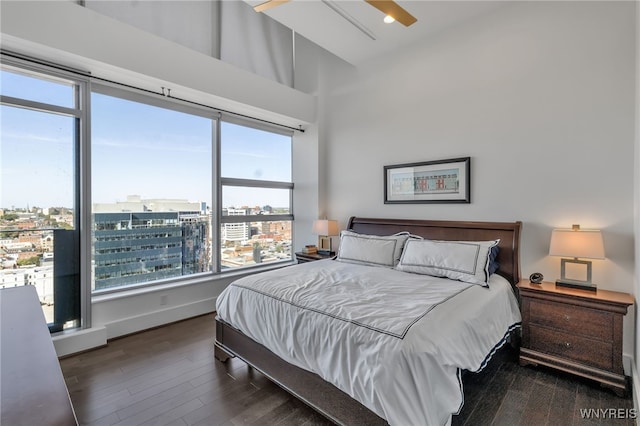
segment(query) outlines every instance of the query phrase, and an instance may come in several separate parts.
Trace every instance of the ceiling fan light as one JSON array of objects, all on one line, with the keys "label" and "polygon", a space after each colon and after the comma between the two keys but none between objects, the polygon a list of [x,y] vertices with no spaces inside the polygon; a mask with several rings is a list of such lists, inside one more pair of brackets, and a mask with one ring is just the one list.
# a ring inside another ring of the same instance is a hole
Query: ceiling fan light
[{"label": "ceiling fan light", "polygon": [[418,21],[414,16],[413,16],[407,11],[392,0],[364,0],[368,3],[380,11],[384,14],[393,16],[395,20],[407,27]]},{"label": "ceiling fan light", "polygon": [[383,21],[388,24],[395,22],[395,18],[390,15],[385,15]]}]

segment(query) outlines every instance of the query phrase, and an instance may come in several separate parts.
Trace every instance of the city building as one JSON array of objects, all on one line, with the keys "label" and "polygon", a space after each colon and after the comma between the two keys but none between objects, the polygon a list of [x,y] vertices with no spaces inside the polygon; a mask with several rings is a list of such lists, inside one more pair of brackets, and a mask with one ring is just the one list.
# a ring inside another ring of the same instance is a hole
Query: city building
[{"label": "city building", "polygon": [[[249,239],[251,230],[249,224],[245,221],[240,223],[223,223],[221,231],[222,232],[221,239],[223,245],[229,242],[241,242]],[[225,208],[223,211],[223,215],[232,216],[246,216],[248,213],[247,209],[243,208]]]},{"label": "city building", "polygon": [[185,200],[155,199],[142,199],[138,196],[128,196],[126,202],[96,205],[93,224],[94,240],[93,265],[94,269],[94,290],[102,290],[125,285],[165,279],[207,271],[210,267],[210,246],[208,218],[201,215],[201,203],[191,203]]}]

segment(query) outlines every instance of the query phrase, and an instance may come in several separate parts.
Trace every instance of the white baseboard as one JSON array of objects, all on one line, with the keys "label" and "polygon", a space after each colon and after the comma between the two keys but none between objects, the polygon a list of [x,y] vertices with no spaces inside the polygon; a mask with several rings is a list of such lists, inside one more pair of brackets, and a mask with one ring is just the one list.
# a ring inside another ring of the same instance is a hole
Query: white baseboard
[{"label": "white baseboard", "polygon": [[110,339],[141,331],[155,327],[213,312],[215,309],[216,298],[210,298],[183,305],[176,306],[169,308],[146,313],[136,316],[126,318],[105,324],[107,331],[107,338]]},{"label": "white baseboard", "polygon": [[215,308],[216,297],[187,304],[172,307],[114,321],[103,325],[81,330],[67,332],[53,337],[53,341],[58,357],[66,356],[107,345],[108,339],[126,335],[178,321],[213,312]]},{"label": "white baseboard", "polygon": [[58,357],[67,356],[76,353],[107,345],[107,331],[105,327],[95,327],[89,329],[70,331],[57,335],[52,338],[55,349]]},{"label": "white baseboard", "polygon": [[633,365],[634,367],[633,357],[629,354],[625,353],[624,352],[622,356],[623,360],[623,370],[626,376],[633,376]]},{"label": "white baseboard", "polygon": [[631,377],[632,383],[631,387],[633,402],[633,407],[636,411],[636,413],[639,412],[638,396],[640,395],[640,378],[638,375],[638,371],[635,366],[636,365],[632,362],[630,363],[631,369]]}]

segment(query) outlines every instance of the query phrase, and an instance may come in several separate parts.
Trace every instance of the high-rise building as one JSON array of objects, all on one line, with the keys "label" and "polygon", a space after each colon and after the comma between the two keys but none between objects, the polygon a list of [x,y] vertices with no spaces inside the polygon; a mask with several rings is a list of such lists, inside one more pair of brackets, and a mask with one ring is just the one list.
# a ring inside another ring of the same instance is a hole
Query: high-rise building
[{"label": "high-rise building", "polygon": [[[129,197],[125,203],[102,204],[93,209],[101,212],[94,213],[94,250],[93,254],[94,266],[94,285],[96,290],[175,277],[208,271],[210,267],[209,219],[201,214],[201,203],[189,203],[183,200],[143,200],[138,197]],[[126,211],[133,208],[138,211]]]},{"label": "high-rise building", "polygon": [[[250,230],[251,232],[250,224],[246,222],[240,223],[224,223],[222,227],[222,242],[224,243],[229,241],[240,242],[250,239],[251,235]],[[223,210],[223,215],[234,216],[242,216],[247,215],[247,210],[242,208],[227,208]]]}]

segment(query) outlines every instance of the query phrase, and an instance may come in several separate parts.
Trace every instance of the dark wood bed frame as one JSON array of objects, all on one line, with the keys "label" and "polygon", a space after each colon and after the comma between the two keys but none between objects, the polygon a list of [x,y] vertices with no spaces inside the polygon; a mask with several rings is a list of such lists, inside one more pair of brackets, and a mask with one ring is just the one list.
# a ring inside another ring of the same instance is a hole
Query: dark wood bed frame
[{"label": "dark wood bed frame", "polygon": [[[292,365],[286,362],[261,345],[255,342],[236,329],[216,317],[215,358],[223,362],[232,357],[238,357],[299,399],[335,423],[341,425],[385,425],[386,421],[340,390],[315,374]],[[500,239],[497,261],[501,264],[498,273],[507,279],[514,288],[520,279],[519,248],[521,222],[491,222],[443,221],[369,218],[351,217],[346,228],[359,233],[377,235],[388,235],[405,231],[428,239],[456,241],[456,240],[481,241]]]}]

